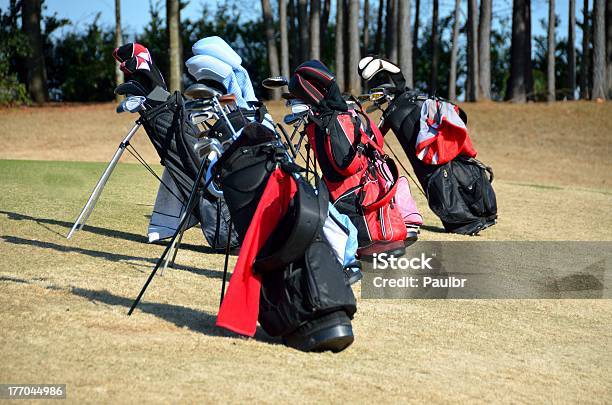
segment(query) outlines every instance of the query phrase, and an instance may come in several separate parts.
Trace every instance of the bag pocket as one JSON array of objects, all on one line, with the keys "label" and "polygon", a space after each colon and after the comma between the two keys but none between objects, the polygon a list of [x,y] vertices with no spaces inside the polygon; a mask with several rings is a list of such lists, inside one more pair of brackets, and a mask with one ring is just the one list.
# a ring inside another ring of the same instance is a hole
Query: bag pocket
[{"label": "bag pocket", "polygon": [[326,155],[333,169],[342,176],[347,177],[364,170],[367,164],[366,158],[358,148],[361,142],[362,132],[359,120],[348,113],[337,113],[332,116],[328,124],[323,128],[319,128],[319,134],[325,138],[324,146]]},{"label": "bag pocket", "polygon": [[260,303],[259,322],[264,330],[271,336],[281,336],[289,333],[298,328],[307,317],[312,310],[305,305],[308,293],[305,281],[305,266],[302,260],[288,267],[283,271],[267,273],[262,278],[262,286],[260,296]]},{"label": "bag pocket", "polygon": [[431,176],[427,185],[427,197],[429,205],[433,212],[440,218],[447,229],[449,228],[448,224],[465,224],[473,221],[477,219],[467,205],[459,189],[459,185],[453,171],[453,160],[439,167]]},{"label": "bag pocket", "polygon": [[307,282],[308,301],[315,313],[326,313],[338,310],[344,310],[351,319],[356,310],[356,302],[352,291],[342,270],[342,265],[337,261],[333,251],[326,240],[320,234],[307,250],[305,258],[305,266]]},{"label": "bag pocket", "polygon": [[485,208],[483,198],[483,174],[483,170],[476,166],[459,159],[452,161],[453,174],[457,181],[458,189],[466,205],[474,215],[480,217],[485,215]]}]

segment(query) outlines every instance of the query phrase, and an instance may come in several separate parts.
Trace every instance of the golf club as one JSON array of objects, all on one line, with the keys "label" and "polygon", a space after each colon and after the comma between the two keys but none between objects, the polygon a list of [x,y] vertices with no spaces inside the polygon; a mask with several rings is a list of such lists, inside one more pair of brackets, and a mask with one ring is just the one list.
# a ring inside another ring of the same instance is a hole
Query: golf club
[{"label": "golf club", "polygon": [[262,86],[268,89],[277,89],[282,87],[288,85],[288,81],[286,77],[282,76],[279,76],[275,77],[271,77],[267,78],[262,81]]}]

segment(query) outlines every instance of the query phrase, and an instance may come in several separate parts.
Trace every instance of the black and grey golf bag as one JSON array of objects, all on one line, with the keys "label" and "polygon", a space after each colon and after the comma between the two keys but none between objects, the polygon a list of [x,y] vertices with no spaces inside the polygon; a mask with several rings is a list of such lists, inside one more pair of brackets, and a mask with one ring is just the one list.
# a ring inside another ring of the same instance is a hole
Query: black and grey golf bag
[{"label": "black and grey golf bag", "polygon": [[260,274],[262,283],[259,310],[259,323],[268,334],[281,337],[288,346],[305,351],[341,351],[350,345],[353,340],[351,321],[356,310],[355,298],[343,270],[323,232],[323,226],[327,217],[328,193],[320,181],[318,192],[298,174],[303,170],[289,161],[287,150],[277,138],[275,133],[260,123],[247,124],[238,140],[229,147],[215,167],[241,243],[250,228],[258,225],[253,218],[272,172],[278,168],[292,175],[297,185],[297,191],[290,203],[288,210],[258,253],[253,269],[255,273]]},{"label": "black and grey golf bag", "polygon": [[[416,141],[420,126],[422,105],[429,97],[410,91],[405,91],[395,97],[389,106],[383,111],[383,133],[390,129],[395,133],[411,164],[416,176],[425,192],[430,208],[441,220],[446,231],[455,233],[472,235],[496,223],[497,215],[497,206],[495,193],[491,185],[493,178],[493,170],[475,158],[459,155],[447,163],[439,165],[428,164],[417,158]],[[467,125],[467,115],[460,109],[459,116]]]},{"label": "black and grey golf bag", "polygon": [[[199,135],[200,130],[187,119],[185,109],[183,104],[184,100],[180,92],[174,92],[167,101],[149,110],[142,111],[140,120],[160,158],[160,163],[167,169],[170,176],[177,187],[180,195],[175,196],[186,202],[193,187],[201,162],[206,158],[207,150],[206,144]],[[199,221],[204,235],[208,243],[213,249],[221,251],[226,248],[229,228],[230,215],[223,198],[212,194],[205,187],[200,187],[197,206],[192,213]],[[239,246],[236,233],[232,232],[230,243],[231,247]],[[220,137],[225,137],[221,126],[214,131]],[[236,129],[240,127],[236,121]]]}]

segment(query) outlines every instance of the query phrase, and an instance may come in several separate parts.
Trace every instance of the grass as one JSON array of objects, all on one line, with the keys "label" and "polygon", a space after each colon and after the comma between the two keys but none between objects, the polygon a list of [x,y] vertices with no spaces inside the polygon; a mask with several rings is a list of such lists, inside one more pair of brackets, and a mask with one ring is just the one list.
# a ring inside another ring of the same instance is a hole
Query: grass
[{"label": "grass", "polygon": [[[105,117],[107,106],[72,107],[70,113],[59,108],[0,111],[0,125],[26,131],[28,123],[46,121],[49,133],[38,133],[47,152],[32,148],[28,134],[0,154],[0,158],[27,158],[36,160],[0,160],[0,308],[4,308],[0,320],[0,383],[67,383],[69,402],[204,402],[483,402],[608,402],[612,396],[612,328],[612,300],[359,300],[354,326],[356,342],[341,354],[307,354],[288,349],[259,331],[254,339],[243,339],[214,327],[224,258],[209,252],[198,229],[189,230],[175,268],[155,278],[136,313],[130,318],[125,315],[164,246],[146,244],[146,228],[157,188],[155,179],[136,164],[119,164],[85,229],[68,241],[65,236],[106,164],[62,160],[108,160],[122,135],[108,114],[105,134],[84,134],[75,129],[87,127],[90,116]],[[554,175],[537,171],[545,164],[527,155],[518,158],[512,148],[525,133],[493,125],[496,142],[486,140],[478,126],[475,143],[485,161],[501,172],[494,184],[499,199],[500,223],[483,233],[477,240],[612,240],[612,227],[609,161],[604,162],[605,149],[594,156],[595,171],[579,170],[580,162],[573,162],[576,174],[564,176],[565,166]],[[422,196],[414,194],[427,222],[420,237],[425,240],[466,240],[466,237],[441,233],[439,221],[428,210]],[[515,116],[523,111],[515,106],[478,106],[469,113],[477,123],[484,119],[479,113],[500,117],[510,112]],[[600,105],[576,103],[576,116],[595,116]],[[80,137],[100,136],[86,151],[77,145]],[[537,106],[540,116],[550,121],[546,106]],[[600,132],[592,137],[593,144],[606,144]],[[79,153],[53,155],[60,149]],[[590,179],[593,173],[604,173],[602,178]],[[3,131],[0,138],[17,136]],[[573,150],[565,142],[565,155]],[[597,132],[586,129],[586,137]]]}]

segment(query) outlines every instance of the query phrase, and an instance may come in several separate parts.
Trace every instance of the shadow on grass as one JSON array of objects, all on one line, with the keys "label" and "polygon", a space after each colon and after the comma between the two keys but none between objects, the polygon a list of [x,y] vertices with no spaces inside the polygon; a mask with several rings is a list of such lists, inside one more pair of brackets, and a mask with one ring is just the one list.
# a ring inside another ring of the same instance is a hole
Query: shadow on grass
[{"label": "shadow on grass", "polygon": [[[138,311],[151,314],[166,321],[170,322],[181,328],[185,327],[193,331],[211,336],[232,337],[240,337],[240,336],[224,329],[220,328],[215,325],[216,317],[210,313],[178,305],[169,304],[141,302],[137,308],[135,315],[136,317]],[[73,287],[69,290],[73,294],[87,299],[90,301],[115,306],[121,306],[129,309],[133,303],[132,299],[112,294],[108,291],[104,290],[93,290]],[[254,339],[268,343],[281,343],[277,340],[269,336],[258,327]]]},{"label": "shadow on grass", "polygon": [[426,230],[430,232],[437,233],[447,233],[445,229],[441,227],[429,225],[421,225],[420,228]]},{"label": "shadow on grass", "polygon": [[[137,308],[135,316],[140,312],[148,313],[166,321],[172,323],[181,328],[187,328],[193,331],[210,336],[221,337],[240,337],[242,336],[221,328],[215,326],[216,316],[204,311],[197,310],[179,305],[156,303],[141,302]],[[106,290],[94,290],[76,287],[71,287],[66,290],[75,295],[86,299],[91,302],[104,304],[114,306],[121,306],[127,309],[131,307],[133,299],[116,295]],[[254,337],[257,341],[273,344],[280,344],[280,339],[271,337],[264,332],[261,327],[257,327],[256,333]],[[12,283],[32,285],[32,281],[9,276],[0,276],[0,282],[8,282]],[[65,290],[67,289],[54,286],[47,286],[44,288],[55,290]]]},{"label": "shadow on grass", "polygon": [[[143,266],[143,264],[137,262],[146,262],[151,264],[151,270],[157,261],[157,259],[114,253],[57,244],[52,242],[48,242],[28,239],[7,235],[4,235],[0,237],[3,242],[19,245],[26,245],[44,249],[49,249],[61,252],[81,254],[96,258],[99,258],[116,262],[122,262],[138,266]],[[214,278],[221,279],[223,276],[222,270],[201,269],[182,265],[177,263],[169,270],[177,270],[184,271],[199,275],[205,276],[209,278]]]},{"label": "shadow on grass", "polygon": [[[71,229],[74,223],[48,218],[35,217],[14,212],[0,210],[0,214],[6,215],[9,219],[17,221],[32,221],[42,226],[46,229],[60,236],[64,237],[68,234],[62,235],[56,231],[49,228],[44,225],[54,225],[66,228],[67,230]],[[85,225],[81,231],[89,232],[98,235],[145,244],[149,244],[147,238],[143,235],[100,227]],[[219,253],[208,246],[202,245],[197,245],[181,243],[180,249],[183,249],[208,254],[212,254]],[[154,245],[165,246],[166,242],[155,242]]]}]

